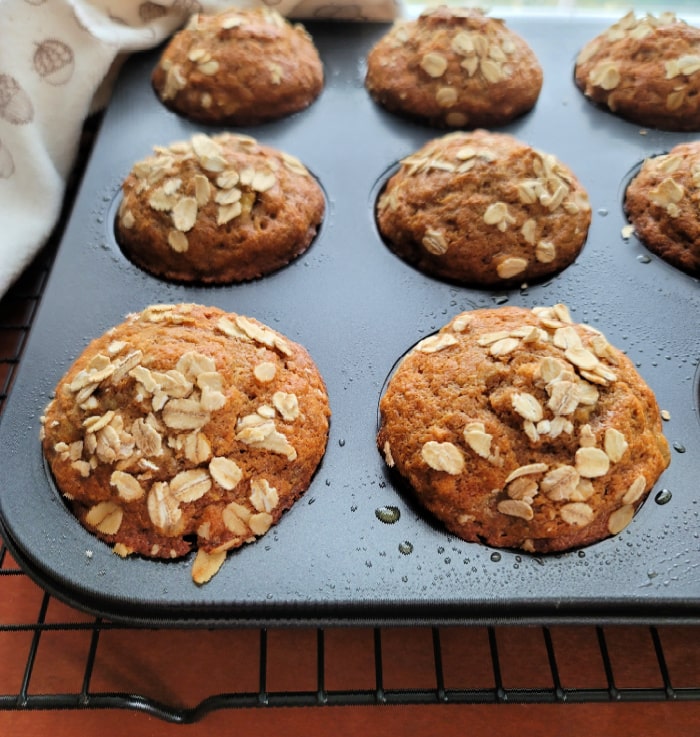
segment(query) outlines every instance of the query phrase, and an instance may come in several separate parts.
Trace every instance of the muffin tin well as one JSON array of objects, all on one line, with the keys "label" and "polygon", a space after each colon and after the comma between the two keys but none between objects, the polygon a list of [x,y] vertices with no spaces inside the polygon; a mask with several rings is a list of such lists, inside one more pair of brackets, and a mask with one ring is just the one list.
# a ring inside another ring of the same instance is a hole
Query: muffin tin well
[{"label": "muffin tin well", "polygon": [[[160,50],[134,55],[124,67],[103,122],[0,425],[0,516],[7,541],[22,566],[43,586],[72,605],[119,620],[165,624],[504,621],[697,621],[700,614],[699,529],[700,428],[698,382],[700,292],[698,282],[651,255],[633,236],[623,237],[622,193],[630,172],[644,159],[693,136],[639,128],[593,107],[573,84],[572,71],[577,49],[610,23],[608,19],[516,16],[505,20],[532,45],[544,69],[544,85],[534,111],[500,129],[567,162],[589,193],[594,215],[586,244],[575,262],[559,275],[542,283],[505,290],[471,289],[424,276],[392,254],[378,235],[373,209],[381,183],[399,160],[442,132],[385,112],[372,102],[363,86],[365,55],[388,26],[350,23],[308,23],[325,65],[326,87],[312,107],[285,120],[238,130],[300,158],[323,186],[328,203],[323,225],[309,251],[280,271],[250,283],[216,287],[173,285],[144,273],[124,257],[113,235],[113,220],[123,176],[155,146],[186,138],[201,128],[163,109],[152,92],[149,77]],[[200,302],[259,319],[307,348],[326,380],[333,414],[328,449],[309,490],[264,538],[232,554],[218,575],[202,588],[191,583],[190,559],[165,563],[119,557],[80,526],[63,505],[45,468],[38,439],[42,412],[59,378],[89,340],[150,303]],[[377,406],[386,377],[406,350],[463,310],[505,304],[531,306],[566,302],[575,321],[592,323],[630,356],[668,414],[663,428],[672,448],[672,462],[629,527],[618,536],[579,551],[543,557],[467,543],[454,537],[416,506],[389,471],[376,447]]]}]

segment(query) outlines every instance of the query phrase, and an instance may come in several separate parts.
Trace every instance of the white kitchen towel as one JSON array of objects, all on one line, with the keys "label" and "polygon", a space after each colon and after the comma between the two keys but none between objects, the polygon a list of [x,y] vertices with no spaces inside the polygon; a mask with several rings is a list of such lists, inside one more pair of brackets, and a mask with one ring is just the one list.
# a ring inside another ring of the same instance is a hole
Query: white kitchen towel
[{"label": "white kitchen towel", "polygon": [[266,5],[293,19],[330,18],[345,20],[391,20],[399,14],[399,0],[201,0],[17,0],[0,0],[0,298],[17,278],[47,240],[60,214],[67,178],[74,163],[85,118],[108,100],[110,73],[125,55],[158,45],[181,26],[194,12],[216,12],[234,6],[239,8]]}]

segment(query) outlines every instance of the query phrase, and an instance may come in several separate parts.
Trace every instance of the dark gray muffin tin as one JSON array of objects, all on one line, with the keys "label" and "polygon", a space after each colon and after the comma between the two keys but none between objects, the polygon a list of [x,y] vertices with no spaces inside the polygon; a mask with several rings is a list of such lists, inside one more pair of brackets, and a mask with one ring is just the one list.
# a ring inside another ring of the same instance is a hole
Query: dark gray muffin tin
[{"label": "dark gray muffin tin", "polygon": [[[134,162],[150,153],[152,146],[185,138],[201,128],[164,110],[151,91],[149,78],[159,50],[134,56],[122,71],[93,152],[0,425],[0,516],[8,544],[21,565],[45,588],[72,605],[116,620],[170,624],[498,622],[641,622],[698,621],[700,603],[698,359],[700,355],[700,292],[697,281],[652,256],[634,237],[624,238],[623,192],[628,179],[645,157],[663,152],[694,136],[641,129],[589,104],[572,82],[576,50],[611,22],[599,19],[512,17],[507,23],[531,44],[544,68],[544,87],[533,112],[500,130],[558,157],[574,170],[590,195],[594,213],[588,240],[576,263],[548,282],[505,291],[469,289],[426,277],[391,254],[378,235],[372,211],[377,195],[397,161],[442,132],[385,113],[370,100],[363,86],[366,53],[388,26],[359,24],[308,24],[325,64],[326,86],[319,99],[307,110],[283,121],[240,130],[300,158],[320,181],[327,199],[327,213],[320,233],[308,252],[289,266],[260,280],[235,286],[204,287],[169,284],[143,273],[123,256],[112,234],[120,184]],[[327,382],[333,414],[327,453],[307,493],[264,538],[230,555],[218,575],[202,588],[191,583],[191,559],[169,563],[120,558],[78,524],[60,499],[42,457],[39,441],[40,417],[56,383],[89,340],[150,303],[198,302],[253,316],[307,347]],[[574,552],[543,557],[462,542],[448,533],[418,507],[385,466],[375,444],[378,401],[388,375],[403,352],[461,311],[504,304],[531,306],[568,303],[575,321],[592,323],[632,358],[671,418],[663,426],[672,448],[672,463],[629,527],[616,537]]]}]

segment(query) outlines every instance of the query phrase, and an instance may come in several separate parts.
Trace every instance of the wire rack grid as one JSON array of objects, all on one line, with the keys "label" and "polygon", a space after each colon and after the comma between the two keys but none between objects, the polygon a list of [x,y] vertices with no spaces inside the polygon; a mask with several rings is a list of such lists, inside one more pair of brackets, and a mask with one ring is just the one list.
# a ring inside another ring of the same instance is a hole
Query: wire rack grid
[{"label": "wire rack grid", "polygon": [[[38,587],[17,564],[5,544],[0,544],[0,710],[96,709],[127,709],[145,712],[170,722],[195,723],[213,710],[291,706],[313,707],[339,705],[572,703],[700,701],[700,629],[691,625],[623,626],[583,625],[541,626],[493,625],[489,626],[297,627],[256,628],[224,627],[214,629],[139,627],[111,622],[71,608]],[[63,214],[49,243],[0,302],[0,414],[11,390],[75,192],[100,119],[88,122],[83,138],[80,161],[69,184]],[[187,669],[163,666],[180,660],[183,652],[189,653]]]}]

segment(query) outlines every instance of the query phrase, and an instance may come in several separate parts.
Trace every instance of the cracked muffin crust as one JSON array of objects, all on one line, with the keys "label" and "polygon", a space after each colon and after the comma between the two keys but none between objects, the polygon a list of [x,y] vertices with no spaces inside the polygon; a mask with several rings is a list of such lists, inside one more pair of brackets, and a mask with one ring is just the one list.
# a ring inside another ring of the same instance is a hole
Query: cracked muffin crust
[{"label": "cracked muffin crust", "polygon": [[137,554],[152,558],[174,559],[198,549],[191,572],[196,583],[204,583],[216,573],[228,552],[266,533],[307,489],[326,448],[330,411],[324,382],[306,349],[254,319],[195,304],[153,305],[135,314],[90,343],[58,384],[42,420],[42,446],[58,488],[80,523],[122,555]]},{"label": "cracked muffin crust", "polygon": [[416,20],[399,20],[373,47],[367,57],[366,89],[375,101],[389,111],[420,119],[436,127],[465,128],[487,127],[505,124],[533,108],[541,90],[543,78],[542,69],[532,49],[519,35],[507,28],[502,20],[488,17],[479,9],[441,7],[423,12]]},{"label": "cracked muffin crust", "polygon": [[300,23],[292,24],[276,11],[267,7],[247,10],[229,9],[217,14],[194,14],[184,29],[174,35],[168,44],[152,74],[152,85],[161,102],[170,110],[199,122],[210,124],[252,125],[284,117],[307,108],[320,94],[324,81],[322,63],[311,37]]},{"label": "cracked muffin crust", "polygon": [[666,130],[691,131],[700,130],[700,28],[689,25],[668,11],[657,16],[647,14],[638,18],[631,12],[582,47],[575,64],[575,80],[577,85],[590,100],[608,109],[613,113],[634,123]]},{"label": "cracked muffin crust", "polygon": [[296,157],[261,144],[249,136],[227,133],[210,136],[198,132],[190,140],[176,142],[166,147],[154,147],[154,154],[136,163],[122,184],[123,197],[116,220],[116,238],[126,256],[138,266],[156,276],[173,281],[213,283],[232,283],[257,278],[285,266],[309,247],[324,216],[325,200],[319,184]]},{"label": "cracked muffin crust", "polygon": [[498,547],[518,548],[531,552],[561,551],[589,544],[621,532],[629,523],[671,458],[661,427],[661,415],[654,395],[629,359],[591,326],[573,323],[567,308],[560,304],[545,308],[504,307],[460,313],[436,334],[421,341],[405,356],[389,382],[380,404],[380,428],[376,442],[387,463],[406,479],[420,503],[462,539]]},{"label": "cracked muffin crust", "polygon": [[377,221],[380,232],[391,250],[418,269],[441,278],[478,286],[510,286],[551,276],[572,263],[584,245],[591,219],[591,209],[587,193],[571,170],[553,155],[538,151],[508,135],[478,130],[471,132],[454,132],[428,142],[419,150],[402,160],[398,172],[390,178],[377,203]]},{"label": "cracked muffin crust", "polygon": [[629,184],[625,194],[625,210],[637,236],[648,249],[675,267],[695,277],[700,277],[700,141],[677,144],[669,153],[645,159],[639,172]]}]

